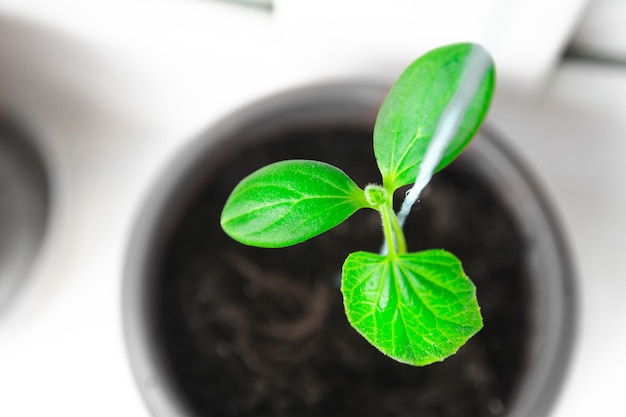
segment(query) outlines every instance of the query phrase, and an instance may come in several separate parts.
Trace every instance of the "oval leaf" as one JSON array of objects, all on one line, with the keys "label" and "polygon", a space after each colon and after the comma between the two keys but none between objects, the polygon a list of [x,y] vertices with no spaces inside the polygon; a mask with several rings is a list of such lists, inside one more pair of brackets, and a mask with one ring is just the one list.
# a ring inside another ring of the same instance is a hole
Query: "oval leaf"
[{"label": "oval leaf", "polygon": [[247,245],[272,248],[294,245],[324,232],[341,223],[360,208],[368,206],[362,191],[343,171],[331,165],[317,161],[292,160],[275,163],[262,168],[242,180],[232,192],[226,203],[221,216],[221,225],[225,232],[234,239]]},{"label": "oval leaf", "polygon": [[352,253],[346,260],[343,267],[342,290],[347,317],[352,325],[373,345],[384,353],[401,362],[420,366],[440,361],[453,354],[472,336],[482,328],[482,321],[473,283],[464,274],[460,261],[451,253],[441,250],[429,250],[423,252],[386,256],[365,252]]},{"label": "oval leaf", "polygon": [[415,182],[419,167],[429,144],[435,133],[440,119],[461,84],[466,68],[474,63],[477,57],[489,59],[489,68],[467,109],[456,133],[450,142],[437,169],[441,169],[451,162],[463,149],[475,134],[487,111],[493,94],[495,75],[492,59],[480,45],[468,43],[450,45],[435,49],[422,56],[409,66],[401,75],[391,89],[380,108],[374,130],[374,149],[378,165],[383,177],[383,182],[386,188],[391,190]]}]

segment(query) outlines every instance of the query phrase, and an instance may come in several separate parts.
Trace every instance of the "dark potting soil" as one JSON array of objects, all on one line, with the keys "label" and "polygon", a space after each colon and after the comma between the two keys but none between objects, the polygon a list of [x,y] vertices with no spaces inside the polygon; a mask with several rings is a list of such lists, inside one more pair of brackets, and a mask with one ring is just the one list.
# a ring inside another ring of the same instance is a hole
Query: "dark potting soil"
[{"label": "dark potting soil", "polygon": [[252,145],[236,153],[231,149],[219,163],[208,166],[188,200],[181,199],[182,207],[163,246],[155,280],[157,300],[154,305],[155,333],[165,364],[181,394],[195,415],[218,417],[308,417],[369,416],[472,417],[505,415],[524,369],[529,333],[529,284],[524,263],[524,242],[508,210],[464,157],[435,176],[405,226],[410,251],[440,247],[457,254],[475,285],[484,318],[484,328],[453,356],[440,363],[420,368],[396,363],[368,344],[347,322],[339,289],[341,266],[348,253],[358,250],[378,251],[382,242],[380,219],[373,210],[361,210],[342,225],[308,242],[284,249],[262,249],[246,247],[231,240],[220,228],[219,217],[225,200],[238,181],[260,167],[278,160],[300,158],[324,160],[341,168],[361,186],[380,181],[372,151],[371,130],[354,127],[332,129],[315,127],[284,133],[261,146]]}]

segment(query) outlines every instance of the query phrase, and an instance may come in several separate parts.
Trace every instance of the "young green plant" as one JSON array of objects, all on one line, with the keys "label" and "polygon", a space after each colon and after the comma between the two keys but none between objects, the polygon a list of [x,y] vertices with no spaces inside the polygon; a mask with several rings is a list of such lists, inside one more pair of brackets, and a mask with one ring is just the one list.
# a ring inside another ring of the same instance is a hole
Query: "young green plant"
[{"label": "young green plant", "polygon": [[[374,151],[378,167],[382,175],[382,185],[369,184],[363,190],[340,169],[323,162],[308,160],[286,160],[263,167],[242,180],[235,188],[226,202],[221,218],[222,229],[232,238],[247,245],[270,248],[285,247],[303,242],[333,228],[362,208],[377,210],[380,214],[384,233],[384,250],[380,253],[358,252],[349,254],[343,265],[341,286],[346,314],[351,325],[379,350],[400,362],[420,366],[439,361],[453,354],[483,326],[474,285],[465,274],[460,261],[452,254],[440,248],[413,253],[408,252],[402,226],[393,207],[393,195],[401,187],[414,183],[428,154],[429,147],[440,130],[440,119],[445,118],[471,62],[478,45],[463,43],[434,49],[413,62],[394,84],[380,108],[374,128]],[[433,167],[434,171],[442,169],[455,159],[472,138],[482,122],[491,101],[496,75],[490,57],[485,71],[481,74]]]}]

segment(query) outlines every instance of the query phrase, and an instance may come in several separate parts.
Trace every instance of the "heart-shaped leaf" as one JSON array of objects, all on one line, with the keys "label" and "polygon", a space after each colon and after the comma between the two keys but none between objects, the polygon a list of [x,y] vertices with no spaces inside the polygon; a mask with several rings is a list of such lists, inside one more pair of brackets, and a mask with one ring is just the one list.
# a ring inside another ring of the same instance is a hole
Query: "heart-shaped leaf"
[{"label": "heart-shaped leaf", "polygon": [[352,325],[373,345],[384,353],[401,362],[413,365],[424,365],[440,361],[453,354],[473,335],[482,328],[482,321],[473,283],[464,274],[460,261],[452,254],[443,250],[429,250],[416,253],[397,254],[386,256],[365,252],[357,252],[349,255],[343,266],[342,289],[347,317]]},{"label": "heart-shaped leaf", "polygon": [[360,208],[369,206],[361,189],[341,170],[331,165],[317,161],[299,160],[289,160],[275,163],[262,168],[242,180],[232,192],[226,203],[221,216],[221,225],[225,232],[235,240],[248,245],[272,248],[290,246],[304,241],[324,232],[341,223]]},{"label": "heart-shaped leaf", "polygon": [[463,149],[471,139],[480,125],[486,113],[493,94],[495,75],[493,63],[489,55],[481,46],[469,43],[444,46],[433,50],[420,57],[403,72],[391,89],[380,108],[374,130],[374,149],[378,165],[383,177],[383,183],[388,190],[394,190],[400,187],[414,182],[426,150],[437,129],[440,119],[463,81],[463,76],[467,69],[484,59],[488,60],[487,71],[464,114],[459,127],[446,149],[437,170],[441,169],[451,162]]}]

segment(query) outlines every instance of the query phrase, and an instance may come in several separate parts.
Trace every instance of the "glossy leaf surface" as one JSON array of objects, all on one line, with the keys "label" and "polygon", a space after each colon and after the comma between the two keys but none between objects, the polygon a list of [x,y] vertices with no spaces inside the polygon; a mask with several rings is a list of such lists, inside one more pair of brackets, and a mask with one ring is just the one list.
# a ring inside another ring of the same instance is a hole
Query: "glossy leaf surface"
[{"label": "glossy leaf surface", "polygon": [[422,252],[386,256],[365,252],[357,252],[349,255],[343,266],[342,289],[346,313],[350,322],[370,343],[389,356],[401,362],[413,365],[424,365],[440,361],[456,352],[468,339],[482,328],[482,321],[473,283],[465,276],[460,261],[451,253],[441,250],[430,250]]},{"label": "glossy leaf surface", "polygon": [[225,232],[235,240],[248,245],[272,248],[288,246],[299,243],[324,232],[341,223],[360,208],[368,206],[362,191],[343,171],[331,165],[317,161],[297,160],[289,160],[275,163],[262,168],[242,180],[233,191],[226,203],[221,216],[221,225]]},{"label": "glossy leaf surface", "polygon": [[[446,166],[458,155],[472,138],[480,125],[488,109],[493,93],[495,78],[493,62],[481,46],[468,43],[450,45],[432,50],[416,60],[401,75],[391,89],[384,101],[378,114],[374,131],[374,149],[379,168],[383,176],[383,183],[388,190],[394,190],[400,187],[414,182],[428,145],[436,131],[440,118],[460,85],[466,66],[471,64],[479,51],[491,64],[463,117],[459,128],[446,149],[437,170]],[[472,56],[473,48],[481,49]]]}]

